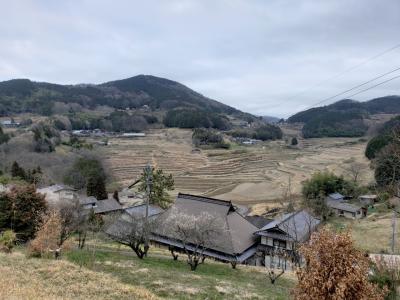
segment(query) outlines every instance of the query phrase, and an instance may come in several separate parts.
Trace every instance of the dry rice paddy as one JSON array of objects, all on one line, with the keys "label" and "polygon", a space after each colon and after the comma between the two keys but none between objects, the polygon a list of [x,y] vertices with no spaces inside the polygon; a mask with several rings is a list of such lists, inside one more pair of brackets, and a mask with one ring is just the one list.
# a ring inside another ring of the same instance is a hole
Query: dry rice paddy
[{"label": "dry rice paddy", "polygon": [[151,162],[164,170],[173,174],[176,188],[174,193],[181,192],[199,194],[218,197],[242,204],[272,205],[282,198],[290,183],[292,194],[299,194],[301,190],[301,182],[308,178],[316,171],[329,170],[339,174],[345,173],[345,166],[354,161],[361,163],[366,167],[362,175],[362,181],[367,182],[372,180],[371,172],[368,167],[368,162],[364,157],[365,142],[358,139],[350,138],[300,140],[300,148],[288,148],[283,141],[266,142],[250,146],[242,146],[234,145],[230,150],[209,150],[193,151],[191,140],[191,131],[178,129],[151,130],[145,138],[131,139],[111,139],[111,145],[105,148],[106,160],[114,176],[124,186],[136,179],[147,162]]}]

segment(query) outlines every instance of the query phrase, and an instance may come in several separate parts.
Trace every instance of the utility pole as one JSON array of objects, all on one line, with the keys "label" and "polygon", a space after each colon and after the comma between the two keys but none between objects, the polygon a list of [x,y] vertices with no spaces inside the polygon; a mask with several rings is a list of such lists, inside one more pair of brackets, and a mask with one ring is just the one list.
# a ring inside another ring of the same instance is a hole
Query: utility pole
[{"label": "utility pole", "polygon": [[397,223],[396,216],[397,218],[396,213],[397,215],[396,209],[393,210],[392,225],[392,231],[391,248],[391,253],[394,254],[395,247],[396,241],[396,229],[397,225],[395,224]]},{"label": "utility pole", "polygon": [[149,163],[148,163],[144,171],[146,180],[146,199],[145,214],[144,231],[145,237],[144,248],[145,254],[147,257],[147,253],[149,248],[149,224],[148,220],[149,214],[149,206],[151,191],[152,186],[153,182],[153,169]]}]

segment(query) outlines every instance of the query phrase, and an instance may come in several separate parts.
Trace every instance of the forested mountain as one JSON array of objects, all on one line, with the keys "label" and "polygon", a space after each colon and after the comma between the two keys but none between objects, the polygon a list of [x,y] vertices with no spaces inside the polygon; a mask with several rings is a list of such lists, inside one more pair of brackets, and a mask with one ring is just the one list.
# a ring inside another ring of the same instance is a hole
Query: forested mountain
[{"label": "forested mountain", "polygon": [[300,112],[290,117],[287,122],[294,123],[299,122],[304,123],[303,134],[305,138],[320,137],[348,137],[361,136],[365,134],[368,128],[365,121],[370,115],[382,113],[391,114],[400,114],[400,96],[387,96],[364,102],[360,102],[348,99],[342,100],[327,106],[319,107]]},{"label": "forested mountain", "polygon": [[98,84],[61,85],[43,82],[34,82],[27,79],[17,79],[0,82],[0,116],[9,116],[21,113],[31,113],[48,116],[56,115],[64,117],[56,123],[59,129],[101,129],[109,131],[142,131],[150,126],[161,126],[187,128],[213,128],[221,130],[228,130],[234,128],[238,124],[247,125],[251,123],[256,127],[265,124],[261,118],[241,111],[206,97],[175,81],[148,75],[139,75],[130,78]]},{"label": "forested mountain", "polygon": [[101,106],[107,106],[118,109],[133,109],[142,107],[147,104],[151,110],[162,109],[169,110],[177,108],[189,108],[218,113],[241,115],[252,118],[251,114],[246,114],[236,109],[206,97],[177,82],[153,76],[139,75],[126,79],[108,82],[97,85],[92,84],[64,85],[41,82],[34,82],[27,79],[17,79],[0,82],[0,115],[28,112],[50,115],[64,104],[69,105],[72,111],[75,107],[94,108]]}]

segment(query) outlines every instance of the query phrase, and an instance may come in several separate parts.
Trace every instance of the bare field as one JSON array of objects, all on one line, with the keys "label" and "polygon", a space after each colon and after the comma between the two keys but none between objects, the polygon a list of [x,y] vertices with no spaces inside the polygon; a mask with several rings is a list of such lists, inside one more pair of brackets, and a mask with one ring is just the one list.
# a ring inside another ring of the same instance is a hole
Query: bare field
[{"label": "bare field", "polygon": [[191,130],[171,129],[151,130],[145,138],[131,139],[111,139],[111,145],[105,148],[105,160],[118,182],[125,186],[136,179],[148,161],[174,175],[176,188],[174,193],[181,192],[199,194],[227,199],[239,204],[273,205],[282,198],[291,181],[291,192],[296,195],[301,193],[301,182],[317,171],[329,170],[339,174],[346,173],[345,167],[352,162],[358,162],[365,166],[361,180],[366,183],[372,180],[372,173],[368,167],[368,161],[364,158],[365,141],[361,141],[357,138],[335,138],[300,140],[299,149],[287,147],[283,141],[276,141],[266,142],[251,146],[242,146],[234,145],[230,150],[203,150],[199,152],[193,152],[193,147],[191,143]]}]

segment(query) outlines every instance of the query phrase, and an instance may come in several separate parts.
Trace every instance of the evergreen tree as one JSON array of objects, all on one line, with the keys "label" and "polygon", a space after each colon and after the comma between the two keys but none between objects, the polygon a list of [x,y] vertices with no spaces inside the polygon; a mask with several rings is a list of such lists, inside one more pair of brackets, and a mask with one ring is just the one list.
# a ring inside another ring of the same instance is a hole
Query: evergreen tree
[{"label": "evergreen tree", "polygon": [[92,174],[92,175],[88,177],[86,189],[87,189],[87,196],[93,196],[97,199],[100,200],[107,199],[108,197],[106,190],[104,177],[97,174]]},{"label": "evergreen tree", "polygon": [[0,127],[0,144],[7,143],[9,141],[10,137],[9,135],[4,133],[2,127]]},{"label": "evergreen tree", "polygon": [[[172,175],[173,174],[165,175],[161,169],[156,169],[152,168],[152,184],[150,196],[150,203],[158,205],[164,208],[168,207],[173,201],[167,192],[167,190],[174,190],[174,181]],[[139,192],[145,192],[147,185],[146,180],[146,176],[145,172],[143,172],[140,179]]]},{"label": "evergreen tree", "polygon": [[33,186],[21,186],[19,187],[14,187],[9,193],[1,194],[0,197],[0,231],[11,229],[16,232],[19,240],[26,241],[33,237],[41,220],[40,217],[47,209],[44,195],[37,193]]},{"label": "evergreen tree", "polygon": [[16,161],[14,161],[11,168],[11,176],[15,178],[19,178],[25,180],[26,178],[26,174],[25,170],[21,167],[19,165]]}]

